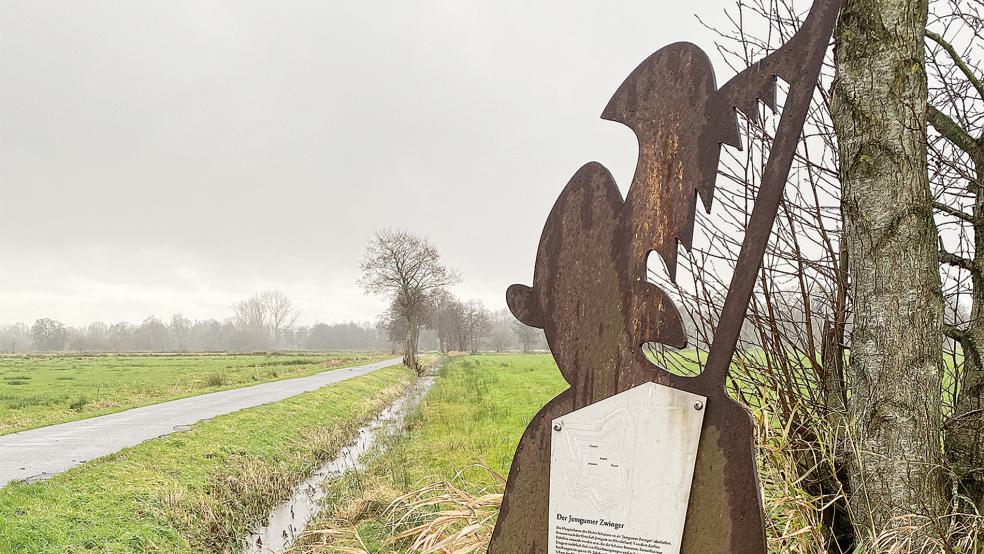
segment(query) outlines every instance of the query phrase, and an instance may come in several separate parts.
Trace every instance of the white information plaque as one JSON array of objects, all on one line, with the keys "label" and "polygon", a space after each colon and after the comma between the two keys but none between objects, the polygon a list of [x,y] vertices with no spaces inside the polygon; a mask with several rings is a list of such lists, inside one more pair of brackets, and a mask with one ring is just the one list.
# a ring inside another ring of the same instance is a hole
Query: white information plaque
[{"label": "white information plaque", "polygon": [[653,383],[646,383],[556,419],[552,423],[549,510],[549,554],[679,554],[706,401],[705,397]]}]

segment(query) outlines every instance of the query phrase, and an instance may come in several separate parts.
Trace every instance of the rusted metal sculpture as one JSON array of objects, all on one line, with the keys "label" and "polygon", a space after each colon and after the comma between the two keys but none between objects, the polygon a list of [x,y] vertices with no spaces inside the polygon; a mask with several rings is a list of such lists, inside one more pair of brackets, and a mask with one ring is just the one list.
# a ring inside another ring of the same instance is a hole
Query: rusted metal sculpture
[{"label": "rusted metal sculpture", "polygon": [[[533,286],[512,285],[507,292],[507,303],[517,318],[528,325],[543,328],[556,361],[570,388],[547,404],[532,420],[521,440],[512,465],[498,522],[488,550],[490,554],[542,554],[547,553],[551,420],[649,381],[708,397],[682,545],[684,554],[765,553],[766,549],[761,501],[755,463],[752,420],[746,410],[727,396],[725,382],[740,331],[840,5],[840,0],[817,0],[802,27],[786,44],[717,89],[708,55],[691,43],[676,43],[660,49],[634,70],[614,95],[601,117],[625,124],[635,132],[639,143],[638,165],[625,201],[610,174],[600,163],[588,163],[575,174],[560,195],[548,217],[539,243]],[[775,110],[776,77],[789,83],[789,91],[704,371],[697,377],[681,377],[654,365],[645,357],[641,346],[651,341],[683,348],[688,343],[680,315],[666,292],[647,281],[647,256],[654,251],[663,258],[671,278],[675,278],[678,244],[691,248],[697,199],[710,211],[721,144],[740,147],[735,109],[755,119],[759,100]]]}]

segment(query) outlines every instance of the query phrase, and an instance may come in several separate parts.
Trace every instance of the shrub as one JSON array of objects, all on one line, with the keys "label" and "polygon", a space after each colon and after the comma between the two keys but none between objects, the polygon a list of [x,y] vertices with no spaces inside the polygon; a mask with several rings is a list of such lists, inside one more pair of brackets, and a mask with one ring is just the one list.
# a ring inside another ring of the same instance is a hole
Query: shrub
[{"label": "shrub", "polygon": [[206,377],[206,385],[213,387],[224,386],[228,384],[228,380],[225,375],[219,372],[214,372]]}]

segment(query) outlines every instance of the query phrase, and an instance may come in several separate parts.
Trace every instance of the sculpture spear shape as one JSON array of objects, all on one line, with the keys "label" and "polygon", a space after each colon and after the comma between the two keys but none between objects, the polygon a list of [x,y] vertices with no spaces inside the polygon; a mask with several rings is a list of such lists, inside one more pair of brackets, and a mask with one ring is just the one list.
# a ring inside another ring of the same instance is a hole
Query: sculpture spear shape
[{"label": "sculpture spear shape", "polygon": [[[489,554],[547,553],[551,421],[649,381],[707,397],[682,543],[671,547],[687,554],[764,554],[766,546],[754,454],[753,427],[747,410],[732,400],[725,391],[727,373],[805,119],[841,0],[816,0],[810,14],[791,40],[717,89],[708,56],[692,43],[675,43],[656,52],[631,73],[604,110],[603,117],[629,125],[639,139],[639,157],[635,175],[625,202],[607,169],[596,163],[585,164],[573,177],[555,203],[540,238],[532,287],[513,285],[506,294],[509,307],[520,321],[543,329],[559,369],[572,387],[551,401],[535,416],[520,441],[508,479],[500,515],[489,548]],[[686,343],[679,315],[666,293],[647,281],[647,258],[657,251],[674,280],[678,246],[691,247],[698,195],[710,211],[721,143],[740,147],[735,109],[755,119],[760,99],[774,109],[776,76],[790,83],[789,91],[704,372],[694,379],[675,375],[653,365],[642,352],[641,344],[655,341],[681,346]],[[656,471],[660,468],[635,468],[639,471]]]}]

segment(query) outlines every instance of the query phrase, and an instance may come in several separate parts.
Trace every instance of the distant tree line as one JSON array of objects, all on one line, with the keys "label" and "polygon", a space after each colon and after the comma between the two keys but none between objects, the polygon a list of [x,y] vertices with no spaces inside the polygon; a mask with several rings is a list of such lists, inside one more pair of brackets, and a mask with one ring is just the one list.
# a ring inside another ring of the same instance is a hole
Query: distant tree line
[{"label": "distant tree line", "polygon": [[[166,319],[151,315],[139,323],[121,322],[109,324],[100,322],[74,327],[50,318],[40,318],[30,325],[23,323],[0,325],[0,353],[55,352],[234,352],[267,351],[397,350],[403,342],[402,330],[389,311],[375,323],[364,322],[297,324],[297,311],[287,296],[278,291],[266,291],[254,295],[232,306],[232,315],[221,322],[215,319],[191,320],[178,313]],[[530,350],[545,348],[541,331],[524,327],[504,310],[492,314],[479,301],[463,302],[446,293],[441,309],[429,311],[419,338],[422,349],[431,351]]]},{"label": "distant tree line", "polygon": [[230,352],[280,350],[380,350],[389,348],[389,342],[384,332],[371,323],[318,323],[311,326],[296,325],[297,311],[288,297],[279,291],[265,291],[233,305],[231,316],[223,321],[209,319],[192,321],[181,314],[174,314],[167,321],[153,314],[138,324],[127,322],[111,323],[97,322],[74,328],[51,318],[39,318],[31,326],[24,323],[0,325],[0,353],[73,351],[78,352]]},{"label": "distant tree line", "polygon": [[[524,325],[505,309],[491,311],[479,300],[462,300],[445,290],[441,290],[432,298],[424,315],[418,331],[419,349],[426,351],[477,353],[481,351],[503,352],[512,351],[532,352],[546,350],[547,346],[542,330]],[[392,306],[380,316],[377,326],[389,339],[394,346],[402,344],[406,335],[405,321]]]},{"label": "distant tree line", "polygon": [[379,325],[394,344],[402,344],[405,365],[418,369],[417,352],[421,349],[476,352],[484,348],[500,351],[542,349],[546,345],[541,331],[523,325],[504,310],[493,314],[478,300],[463,301],[452,294],[449,288],[462,280],[458,271],[444,263],[438,250],[428,239],[406,231],[385,229],[376,232],[368,242],[360,268],[363,273],[359,281],[366,293],[385,296],[389,302],[389,308],[380,318]]},{"label": "distant tree line", "polygon": [[546,344],[541,330],[527,326],[518,321],[505,309],[494,312],[489,311],[481,301],[475,300],[463,301],[446,291],[442,291],[435,298],[430,311],[428,324],[435,333],[441,351],[463,351],[475,353],[481,350],[490,350],[500,352],[514,350],[529,351],[546,349]]}]

